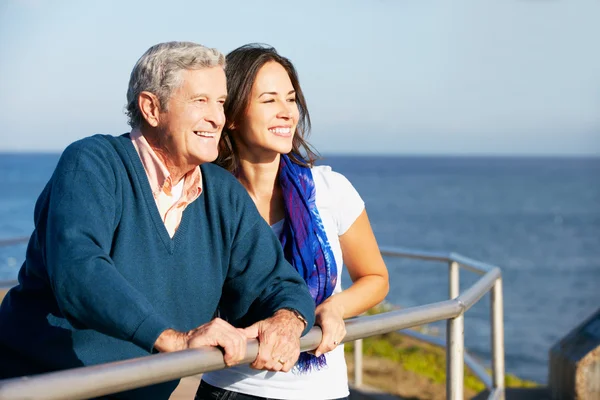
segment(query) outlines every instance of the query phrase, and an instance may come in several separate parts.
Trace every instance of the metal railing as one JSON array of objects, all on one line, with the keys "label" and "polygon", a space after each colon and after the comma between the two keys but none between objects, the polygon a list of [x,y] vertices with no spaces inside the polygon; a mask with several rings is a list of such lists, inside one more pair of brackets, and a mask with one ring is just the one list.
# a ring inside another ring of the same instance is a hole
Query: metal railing
[{"label": "metal railing", "polygon": [[[411,331],[401,332],[429,343],[446,348],[447,362],[446,388],[448,400],[462,400],[464,391],[463,383],[465,363],[490,391],[488,399],[504,399],[504,339],[502,285],[500,268],[452,253],[448,254],[417,251],[399,248],[382,247],[381,251],[384,256],[398,257],[443,262],[447,263],[449,272],[449,300],[368,316],[357,317],[346,321],[347,334],[343,342],[357,341],[355,348],[355,385],[362,384],[362,338],[405,329],[437,321],[447,320],[447,336],[445,340]],[[84,399],[118,392],[225,368],[222,352],[214,348],[206,348],[159,354],[117,362],[11,379],[0,380],[0,399]],[[491,294],[491,339],[492,375],[476,360],[464,351],[464,314],[488,292]],[[482,275],[480,279],[463,292],[459,294],[459,267]],[[315,349],[320,342],[322,334],[319,327],[315,327],[301,339],[301,351]],[[254,360],[258,352],[257,340],[249,340],[246,355],[241,363],[248,363]],[[7,287],[6,282],[0,282],[0,297],[4,295],[2,286]]]}]

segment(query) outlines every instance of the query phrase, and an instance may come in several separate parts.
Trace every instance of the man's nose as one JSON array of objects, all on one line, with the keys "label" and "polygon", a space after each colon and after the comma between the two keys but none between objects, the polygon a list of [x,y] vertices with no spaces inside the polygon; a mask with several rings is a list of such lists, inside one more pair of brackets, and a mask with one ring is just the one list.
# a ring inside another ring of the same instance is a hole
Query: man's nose
[{"label": "man's nose", "polygon": [[216,127],[220,127],[224,125],[225,121],[225,117],[223,108],[222,104],[218,103],[212,103],[205,117],[206,120],[212,123]]}]

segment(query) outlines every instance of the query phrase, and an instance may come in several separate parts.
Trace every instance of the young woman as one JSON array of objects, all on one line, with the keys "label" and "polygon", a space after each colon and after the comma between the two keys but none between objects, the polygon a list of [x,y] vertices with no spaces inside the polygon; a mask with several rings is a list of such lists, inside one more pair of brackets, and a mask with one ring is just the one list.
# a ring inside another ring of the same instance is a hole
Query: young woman
[{"label": "young woman", "polygon": [[[287,259],[305,279],[316,305],[316,322],[323,330],[323,340],[313,354],[303,353],[293,368],[275,354],[271,355],[272,362],[291,372],[264,372],[241,366],[205,374],[197,395],[197,399],[338,399],[348,397],[347,371],[343,348],[340,344],[346,333],[344,319],[358,315],[383,300],[388,292],[388,274],[367,216],[362,199],[347,179],[327,166],[313,166],[316,156],[306,141],[310,128],[310,119],[305,99],[294,67],[288,59],[278,54],[274,48],[265,45],[249,44],[232,51],[226,58],[228,97],[225,105],[226,123],[216,163],[232,172],[247,190],[261,214],[280,239]],[[347,267],[353,283],[348,289],[341,291],[342,265]]]}]

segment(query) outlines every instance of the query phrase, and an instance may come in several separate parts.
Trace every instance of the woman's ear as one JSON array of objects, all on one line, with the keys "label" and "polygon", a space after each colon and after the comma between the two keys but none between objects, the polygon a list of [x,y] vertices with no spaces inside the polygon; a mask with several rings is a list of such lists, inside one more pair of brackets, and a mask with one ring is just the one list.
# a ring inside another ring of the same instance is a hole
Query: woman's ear
[{"label": "woman's ear", "polygon": [[142,91],[138,97],[138,106],[140,110],[143,117],[150,126],[155,127],[159,126],[160,116],[160,102],[157,96],[150,92]]}]

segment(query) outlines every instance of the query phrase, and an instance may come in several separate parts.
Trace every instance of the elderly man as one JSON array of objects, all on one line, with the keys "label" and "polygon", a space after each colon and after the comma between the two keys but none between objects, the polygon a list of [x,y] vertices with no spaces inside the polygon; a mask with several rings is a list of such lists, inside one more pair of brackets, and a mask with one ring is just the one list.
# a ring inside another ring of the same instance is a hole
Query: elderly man
[{"label": "elderly man", "polygon": [[[143,55],[132,70],[127,96],[131,133],[117,137],[97,135],[73,143],[64,151],[53,175],[40,196],[35,207],[35,226],[19,276],[19,285],[8,293],[0,308],[0,379],[139,357],[155,351],[166,352],[205,346],[221,346],[227,365],[234,365],[243,358],[247,338],[258,337],[260,345],[259,355],[252,365],[258,369],[289,371],[299,355],[299,337],[314,323],[314,303],[302,279],[284,259],[278,240],[256,210],[246,191],[231,174],[209,163],[217,157],[217,147],[224,121],[223,104],[227,95],[223,55],[216,50],[183,41],[155,45]],[[168,398],[177,381],[119,394],[118,398]]]}]

